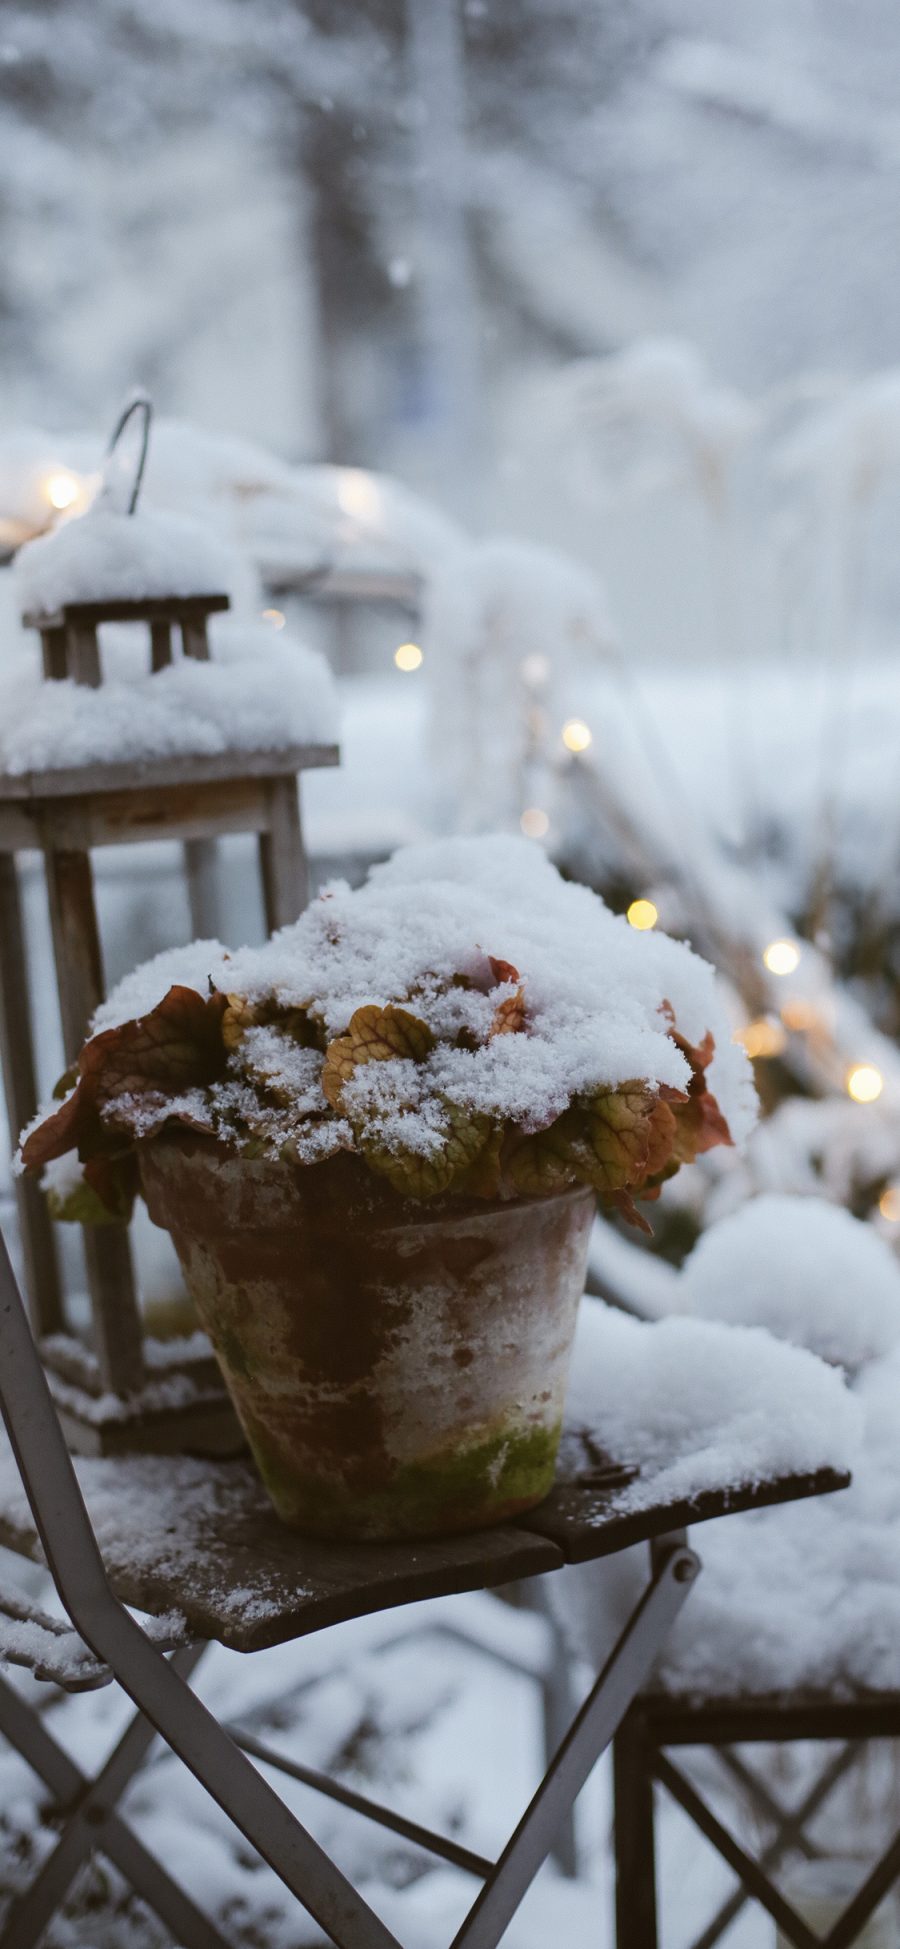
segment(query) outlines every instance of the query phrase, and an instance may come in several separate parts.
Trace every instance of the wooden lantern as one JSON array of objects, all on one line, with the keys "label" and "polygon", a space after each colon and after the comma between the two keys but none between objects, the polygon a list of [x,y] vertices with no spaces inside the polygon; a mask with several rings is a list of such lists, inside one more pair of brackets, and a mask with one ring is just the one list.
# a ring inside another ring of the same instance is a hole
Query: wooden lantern
[{"label": "wooden lantern", "polygon": [[[183,846],[193,931],[202,936],[216,931],[211,877],[216,839],[243,831],[257,835],[265,919],[269,931],[297,919],[310,894],[297,791],[300,771],[339,763],[337,746],[313,745],[74,767],[0,777],[0,1053],[9,1123],[14,1136],[34,1115],[38,1104],[17,854],[37,850],[44,862],[65,1058],[74,1062],[105,990],[91,857],[94,847],[179,839]],[[218,1448],[235,1444],[238,1429],[211,1358],[166,1360],[166,1347],[157,1342],[148,1368],[126,1225],[83,1228],[92,1317],[92,1347],[86,1348],[70,1329],[52,1225],[43,1194],[33,1181],[19,1177],[16,1186],[31,1317],[71,1444],[84,1453],[103,1453],[125,1448]],[[173,632],[178,630],[186,656],[208,658],[208,616],[229,607],[228,595],[211,592],[194,596],[69,604],[52,613],[27,613],[23,622],[41,633],[45,677],[98,686],[103,681],[98,631],[106,622],[140,624],[147,630],[152,670],[171,662]]]}]

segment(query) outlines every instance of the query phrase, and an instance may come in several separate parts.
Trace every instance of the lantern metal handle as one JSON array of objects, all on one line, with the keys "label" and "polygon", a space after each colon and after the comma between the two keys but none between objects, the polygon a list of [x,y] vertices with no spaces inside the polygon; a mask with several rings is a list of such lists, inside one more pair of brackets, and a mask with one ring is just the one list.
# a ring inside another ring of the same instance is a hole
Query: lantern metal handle
[{"label": "lantern metal handle", "polygon": [[107,464],[112,457],[131,418],[136,414],[141,414],[143,420],[141,444],[126,513],[131,515],[135,512],[142,484],[148,450],[153,408],[150,398],[145,393],[137,393],[127,403],[120,414],[109,441],[106,452]]}]

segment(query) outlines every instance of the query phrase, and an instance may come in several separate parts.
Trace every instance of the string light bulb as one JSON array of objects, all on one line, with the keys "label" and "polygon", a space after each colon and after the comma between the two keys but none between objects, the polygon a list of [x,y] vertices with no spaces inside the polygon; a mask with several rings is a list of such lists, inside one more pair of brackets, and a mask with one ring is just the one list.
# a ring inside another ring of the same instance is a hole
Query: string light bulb
[{"label": "string light bulb", "polygon": [[592,742],[592,734],[589,727],[583,720],[576,718],[571,718],[565,724],[562,731],[562,740],[567,749],[573,753],[580,753],[587,749]]},{"label": "string light bulb", "polygon": [[787,939],[779,939],[770,943],[763,952],[763,961],[769,972],[778,976],[787,976],[795,971],[800,961],[800,949],[794,941]]},{"label": "string light bulb", "polygon": [[262,611],[262,618],[275,629],[282,629],[286,623],[286,618],[284,613],[276,608],[267,608]]},{"label": "string light bulb", "polygon": [[891,1224],[900,1224],[900,1185],[892,1184],[887,1186],[880,1196],[878,1208],[881,1216]]},{"label": "string light bulb", "polygon": [[61,470],[49,476],[45,485],[46,496],[52,508],[58,511],[63,511],[71,507],[79,500],[81,493],[81,484],[77,476],[65,470]]},{"label": "string light bulb", "polygon": [[645,898],[639,898],[631,902],[626,913],[626,918],[630,926],[638,931],[646,931],[652,929],[658,921],[658,910],[653,902]]},{"label": "string light bulb", "polygon": [[362,469],[354,468],[339,469],[337,488],[338,505],[343,513],[361,520],[373,519],[381,513],[381,496],[378,485],[371,475]]},{"label": "string light bulb", "polygon": [[530,807],[523,811],[520,818],[520,826],[523,833],[528,838],[539,839],[545,836],[548,831],[550,822],[548,814],[542,808]]},{"label": "string light bulb", "polygon": [[787,1040],[785,1029],[776,1017],[766,1016],[750,1021],[737,1031],[733,1039],[742,1045],[751,1060],[774,1058],[783,1051]]},{"label": "string light bulb", "polygon": [[394,661],[397,668],[404,672],[411,672],[416,670],[422,665],[424,653],[419,645],[413,642],[406,642],[397,647],[394,653]]},{"label": "string light bulb", "polygon": [[855,1102],[866,1104],[876,1101],[880,1096],[884,1087],[882,1074],[873,1064],[863,1063],[852,1066],[846,1076],[846,1091]]},{"label": "string light bulb", "polygon": [[800,997],[792,997],[783,1004],[780,1012],[783,1023],[789,1031],[797,1033],[808,1032],[817,1026],[819,1018],[812,1004]]}]

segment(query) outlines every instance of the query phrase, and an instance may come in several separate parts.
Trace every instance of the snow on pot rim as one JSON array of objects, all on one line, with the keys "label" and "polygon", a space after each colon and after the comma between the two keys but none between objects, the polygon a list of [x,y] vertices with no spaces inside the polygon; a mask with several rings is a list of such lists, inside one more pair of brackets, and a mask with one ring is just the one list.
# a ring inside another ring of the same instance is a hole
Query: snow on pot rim
[{"label": "snow on pot rim", "polygon": [[741,1140],[753,1123],[755,1101],[747,1058],[733,1041],[711,968],[687,948],[661,935],[639,935],[587,888],[564,882],[539,850],[524,840],[499,837],[439,842],[403,849],[354,891],[337,881],[264,947],[230,952],[214,941],[166,953],[126,978],[98,1012],[71,1091],[60,1107],[25,1134],[20,1165],[35,1169],[77,1145],[94,1191],[115,1211],[125,1208],[134,1144],[176,1122],[207,1133],[246,1155],[289,1156],[309,1166],[346,1149],[407,1196],[426,1198],[451,1193],[501,1199],[587,1185],[632,1216],[634,1195],[653,1195],[662,1177],[712,1144]]}]

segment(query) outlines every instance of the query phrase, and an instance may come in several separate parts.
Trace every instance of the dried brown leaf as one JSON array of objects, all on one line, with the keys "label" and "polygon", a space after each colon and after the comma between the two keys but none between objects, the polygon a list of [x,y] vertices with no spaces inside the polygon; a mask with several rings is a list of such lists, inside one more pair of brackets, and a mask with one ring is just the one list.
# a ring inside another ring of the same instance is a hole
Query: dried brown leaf
[{"label": "dried brown leaf", "polygon": [[489,1033],[489,1039],[500,1035],[522,1032],[526,1024],[524,988],[520,985],[513,994],[504,998],[498,1005],[495,1010]]},{"label": "dried brown leaf", "polygon": [[124,1096],[178,1095],[185,1089],[214,1081],[225,1069],[225,1053],[220,1029],[227,998],[215,991],[205,998],[193,990],[175,985],[152,1011],[92,1038],[85,1044],[78,1062],[78,1081],[72,1094],[29,1136],[21,1151],[27,1170],[40,1169],[48,1161],[76,1147],[82,1159],[110,1152],[110,1142],[104,1126],[104,1113],[115,1119],[115,1100]]}]

